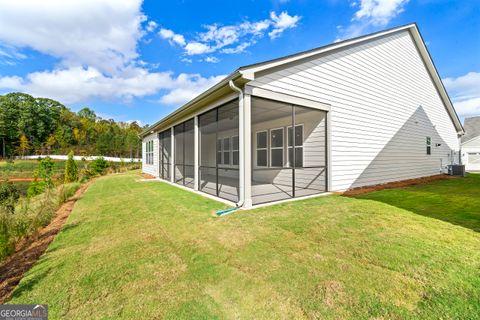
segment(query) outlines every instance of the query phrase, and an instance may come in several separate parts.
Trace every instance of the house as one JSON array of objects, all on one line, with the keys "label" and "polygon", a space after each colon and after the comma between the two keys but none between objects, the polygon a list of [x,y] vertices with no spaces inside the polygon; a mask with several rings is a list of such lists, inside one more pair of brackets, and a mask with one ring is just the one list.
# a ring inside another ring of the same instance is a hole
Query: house
[{"label": "house", "polygon": [[460,137],[464,131],[416,25],[410,24],[284,57],[239,68],[218,83],[144,131],[141,135],[143,142],[143,172],[196,191],[233,202],[246,208],[263,203],[315,195],[331,191],[342,191],[353,188],[445,173],[446,165],[456,162],[460,156]]},{"label": "house", "polygon": [[462,161],[465,165],[467,171],[480,171],[480,116],[475,117],[466,118],[464,122],[465,134],[461,139]]}]

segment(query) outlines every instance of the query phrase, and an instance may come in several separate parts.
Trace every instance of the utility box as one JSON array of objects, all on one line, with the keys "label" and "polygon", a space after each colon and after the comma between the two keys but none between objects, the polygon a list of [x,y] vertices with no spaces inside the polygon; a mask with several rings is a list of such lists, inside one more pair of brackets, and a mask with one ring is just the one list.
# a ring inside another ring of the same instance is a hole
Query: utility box
[{"label": "utility box", "polygon": [[448,174],[454,176],[465,176],[465,165],[448,165]]}]

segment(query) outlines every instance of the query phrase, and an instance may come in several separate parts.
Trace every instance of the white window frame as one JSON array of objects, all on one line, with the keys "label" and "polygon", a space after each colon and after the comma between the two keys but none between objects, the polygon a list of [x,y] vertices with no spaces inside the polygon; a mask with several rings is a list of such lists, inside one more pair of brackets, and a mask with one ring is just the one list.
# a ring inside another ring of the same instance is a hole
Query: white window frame
[{"label": "white window frame", "polygon": [[148,165],[152,165],[154,164],[153,157],[154,150],[153,145],[153,140],[148,140],[150,141],[146,141],[145,150],[145,156],[146,164]]},{"label": "white window frame", "polygon": [[426,145],[426,155],[431,155],[432,153],[432,140],[430,136],[426,136],[426,141],[425,139]]},{"label": "white window frame", "polygon": [[[267,168],[269,163],[269,132],[266,128],[266,130],[260,130],[255,132],[255,167],[260,168]],[[265,150],[266,152],[267,161],[266,162],[266,166],[262,166],[258,165],[258,151],[261,150]],[[266,147],[264,148],[259,148],[258,145],[258,134],[261,133],[266,133]]]},{"label": "white window frame", "polygon": [[[230,136],[226,136],[222,138],[222,164],[225,166],[231,166],[231,138]],[[225,158],[224,156],[226,152],[228,152],[229,156],[229,163],[227,163],[225,162]],[[229,142],[229,149],[227,150],[225,148],[225,140],[228,140]]]},{"label": "white window frame", "polygon": [[[217,158],[215,159],[218,159],[218,153],[220,153],[220,162],[217,161],[217,166],[219,165],[223,165],[223,138],[219,137],[217,137],[216,146],[219,146],[219,150],[218,148],[216,155]],[[219,142],[220,140],[220,144]]]},{"label": "white window frame", "polygon": [[[268,162],[270,168],[283,168],[285,165],[285,127],[276,127],[278,128],[273,128],[269,129],[268,140],[269,151],[267,152],[269,156],[268,156],[270,161],[266,161]],[[282,146],[280,147],[272,147],[272,131],[276,131],[274,130],[281,130],[282,132]],[[282,151],[282,164],[279,166],[273,166],[272,163],[272,151],[275,150],[279,150],[281,149]]]},{"label": "white window frame", "polygon": [[[292,133],[292,137],[293,141],[292,142],[292,146],[289,146],[288,140],[289,138],[288,132],[289,128],[292,128],[291,124],[290,126],[287,126],[287,134],[286,132],[287,138],[286,144],[287,148],[287,166],[291,168],[292,164],[290,164],[289,154],[289,150],[294,147],[295,135],[295,129],[293,129]],[[302,145],[300,146],[295,146],[295,148],[302,148],[302,167],[305,167],[304,147],[305,136],[303,135],[305,134],[304,127],[304,123],[299,123],[301,124],[295,124],[295,127],[301,126],[302,128]]]},{"label": "white window frame", "polygon": [[[234,167],[238,167],[239,165],[240,156],[239,144],[239,135],[234,135],[236,136],[231,136],[231,166]],[[234,155],[233,157],[234,152],[238,152],[239,156],[238,164],[236,165],[235,166],[233,159],[234,161]],[[238,148],[236,149],[234,149],[233,139],[237,137],[238,139]]]}]

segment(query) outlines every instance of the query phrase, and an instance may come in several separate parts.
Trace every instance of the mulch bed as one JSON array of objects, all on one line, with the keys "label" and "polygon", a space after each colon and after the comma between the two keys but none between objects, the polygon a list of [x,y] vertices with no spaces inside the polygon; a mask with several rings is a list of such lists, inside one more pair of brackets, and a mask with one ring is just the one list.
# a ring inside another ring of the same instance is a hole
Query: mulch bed
[{"label": "mulch bed", "polygon": [[449,175],[440,174],[442,175],[437,175],[426,177],[405,180],[388,183],[369,186],[356,188],[351,189],[344,192],[339,193],[346,196],[353,196],[371,192],[387,189],[400,188],[412,186],[416,185],[420,185],[429,183],[433,181],[443,180],[457,178]]},{"label": "mulch bed", "polygon": [[8,257],[0,263],[0,304],[5,302],[25,274],[46,250],[66,221],[73,208],[75,203],[83,194],[93,181],[90,181],[79,188],[73,196],[60,206],[50,224],[38,231],[35,236],[28,237],[24,239],[17,245],[15,253]]}]

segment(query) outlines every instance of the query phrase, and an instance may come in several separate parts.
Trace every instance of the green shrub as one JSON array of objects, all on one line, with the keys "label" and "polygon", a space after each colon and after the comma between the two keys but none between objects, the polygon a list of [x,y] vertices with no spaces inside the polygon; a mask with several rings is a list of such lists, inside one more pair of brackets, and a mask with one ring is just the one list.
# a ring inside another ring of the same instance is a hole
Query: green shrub
[{"label": "green shrub", "polygon": [[34,174],[34,181],[30,185],[26,194],[30,197],[37,195],[43,192],[48,189],[51,189],[54,185],[52,177],[53,173],[54,163],[50,157],[48,157],[39,160],[38,167]]},{"label": "green shrub", "polygon": [[1,207],[6,211],[12,215],[15,211],[15,207],[19,199],[20,195],[20,193],[16,186],[11,182],[5,182],[0,184],[0,207]]},{"label": "green shrub", "polygon": [[88,168],[89,174],[94,175],[103,175],[108,167],[109,167],[109,163],[102,157],[101,157],[94,160],[89,164]]},{"label": "green shrub", "polygon": [[65,172],[64,183],[69,183],[74,182],[78,180],[78,170],[76,162],[74,160],[74,155],[73,150],[69,152],[67,161],[65,165]]}]

